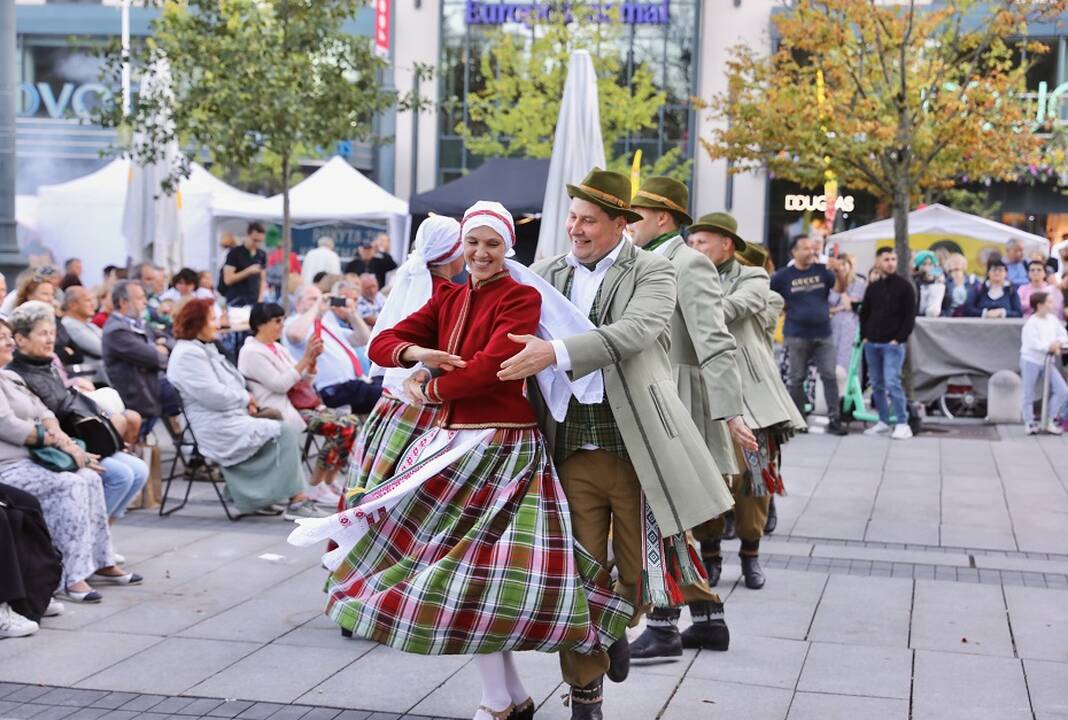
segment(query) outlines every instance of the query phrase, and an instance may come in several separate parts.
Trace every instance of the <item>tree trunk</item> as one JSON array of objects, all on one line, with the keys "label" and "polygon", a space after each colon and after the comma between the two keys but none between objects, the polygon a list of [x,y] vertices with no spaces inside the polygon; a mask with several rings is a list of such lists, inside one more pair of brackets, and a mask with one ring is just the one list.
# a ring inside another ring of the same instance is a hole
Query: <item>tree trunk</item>
[{"label": "tree trunk", "polygon": [[910,207],[910,196],[906,172],[900,171],[894,181],[894,189],[892,199],[892,205],[894,224],[894,246],[898,259],[897,273],[906,279],[910,277],[909,269],[911,266],[908,223],[908,216]]},{"label": "tree trunk", "polygon": [[288,292],[290,260],[292,249],[290,219],[290,206],[289,157],[287,152],[282,159],[283,201],[283,218],[282,239],[283,255],[282,259],[283,265],[282,282],[280,290],[283,308],[288,316],[290,308],[290,293]]}]

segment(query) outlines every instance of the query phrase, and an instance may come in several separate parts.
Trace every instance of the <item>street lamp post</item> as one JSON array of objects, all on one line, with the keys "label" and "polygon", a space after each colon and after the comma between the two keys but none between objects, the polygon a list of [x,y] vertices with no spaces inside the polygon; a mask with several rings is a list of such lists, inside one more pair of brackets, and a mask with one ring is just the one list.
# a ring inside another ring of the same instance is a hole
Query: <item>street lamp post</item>
[{"label": "street lamp post", "polygon": [[0,5],[0,271],[9,279],[9,286],[13,283],[14,277],[25,265],[17,244],[15,209],[15,124],[17,91],[16,76],[16,18],[14,1],[2,1]]}]

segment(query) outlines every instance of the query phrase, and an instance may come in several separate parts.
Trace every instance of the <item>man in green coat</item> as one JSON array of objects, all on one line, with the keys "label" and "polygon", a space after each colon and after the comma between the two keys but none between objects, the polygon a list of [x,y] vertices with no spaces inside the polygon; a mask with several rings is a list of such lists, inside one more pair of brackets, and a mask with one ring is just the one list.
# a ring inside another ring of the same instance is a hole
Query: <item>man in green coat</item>
[{"label": "man in green coat", "polygon": [[[734,443],[756,451],[757,442],[742,420],[743,404],[735,340],[728,331],[723,312],[724,297],[718,272],[710,260],[687,245],[678,230],[693,222],[686,210],[690,201],[687,187],[668,177],[648,177],[631,202],[643,219],[628,226],[635,245],[669,260],[676,271],[677,299],[671,322],[670,356],[680,395],[722,472],[733,475],[739,472]],[[677,627],[679,609],[659,606],[650,612],[645,632],[630,645],[633,659],[683,655],[683,646]],[[689,605],[694,624],[689,634],[700,637],[699,644],[704,649],[727,650],[730,636],[723,615],[723,604],[717,602],[698,601]],[[722,530],[713,520],[692,528],[694,536],[704,548],[717,547]],[[717,555],[703,559],[708,572],[722,567]]]},{"label": "man in green coat", "polygon": [[[732,502],[721,473],[677,391],[668,354],[669,324],[676,305],[675,275],[670,262],[654,254],[640,251],[622,237],[626,224],[642,217],[630,209],[631,182],[621,174],[595,169],[579,184],[567,186],[571,202],[567,224],[572,252],[538,262],[532,268],[592,319],[595,329],[569,338],[548,342],[532,336],[512,336],[524,349],[501,365],[501,380],[529,378],[552,364],[578,378],[600,370],[604,379],[605,399],[599,406],[572,403],[562,424],[554,421],[535,390],[531,394],[569,502],[574,538],[607,567],[610,536],[618,576],[617,591],[635,600],[636,606],[716,599],[695,569],[682,587],[646,588],[645,577],[651,583],[664,556],[658,537],[677,536],[728,509]],[[564,652],[560,655],[564,678],[571,686],[572,719],[601,719],[601,677],[610,667],[608,657]],[[615,655],[610,679],[622,680]],[[688,568],[689,558],[675,555]]]}]

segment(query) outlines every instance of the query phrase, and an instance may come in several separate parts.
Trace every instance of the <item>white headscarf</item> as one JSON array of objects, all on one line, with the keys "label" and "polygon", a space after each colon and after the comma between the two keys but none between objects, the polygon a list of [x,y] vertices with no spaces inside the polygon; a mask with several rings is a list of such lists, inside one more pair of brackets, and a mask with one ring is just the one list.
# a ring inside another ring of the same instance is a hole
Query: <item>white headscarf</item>
[{"label": "white headscarf", "polygon": [[[439,215],[430,215],[418,228],[413,249],[404,264],[398,268],[393,278],[391,291],[371,333],[372,341],[380,331],[390,328],[423,306],[431,297],[433,288],[430,267],[449,263],[461,256],[463,251],[459,222],[452,218]],[[399,394],[404,381],[415,369],[395,368],[385,369],[373,364],[371,375],[384,375],[384,386]]]},{"label": "white headscarf", "polygon": [[[516,282],[532,287],[541,295],[541,315],[536,335],[544,340],[562,339],[595,329],[590,320],[548,282],[525,266],[513,260],[505,260],[505,268]],[[585,404],[599,404],[604,398],[603,378],[600,370],[573,381],[553,365],[536,374],[539,388],[553,417],[559,422],[564,420],[572,395]],[[497,202],[478,201],[465,212],[461,228],[461,238],[476,227],[489,227],[502,237],[508,248],[507,257],[514,255],[515,231],[513,218],[504,206]]]}]

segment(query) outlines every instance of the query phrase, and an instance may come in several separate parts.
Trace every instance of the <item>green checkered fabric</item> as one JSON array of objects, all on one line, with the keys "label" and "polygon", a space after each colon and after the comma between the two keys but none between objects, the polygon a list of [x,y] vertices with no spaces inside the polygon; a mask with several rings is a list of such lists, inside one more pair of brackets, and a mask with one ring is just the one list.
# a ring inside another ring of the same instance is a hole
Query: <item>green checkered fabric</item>
[{"label": "green checkered fabric", "polygon": [[[557,428],[555,461],[559,465],[577,450],[588,444],[612,453],[623,459],[628,459],[627,451],[610,406],[607,397],[599,404],[582,404],[572,396],[564,422]],[[600,313],[601,293],[604,287],[602,282],[591,308],[589,318],[597,326]],[[574,268],[568,276],[564,291],[565,297],[569,297],[574,275]]]}]

